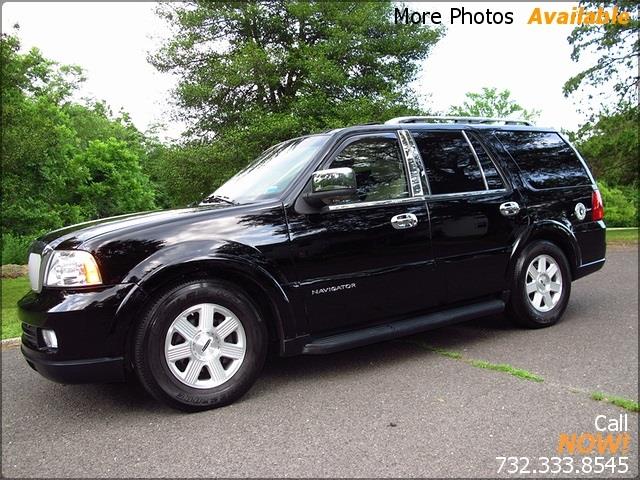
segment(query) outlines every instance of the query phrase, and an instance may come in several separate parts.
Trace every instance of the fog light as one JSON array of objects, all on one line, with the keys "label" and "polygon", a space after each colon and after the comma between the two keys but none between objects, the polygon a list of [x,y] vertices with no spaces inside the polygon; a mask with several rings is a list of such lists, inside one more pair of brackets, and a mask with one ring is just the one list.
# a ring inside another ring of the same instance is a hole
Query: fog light
[{"label": "fog light", "polygon": [[42,331],[42,335],[45,343],[48,348],[58,349],[58,344],[57,337],[54,331],[53,330],[43,329]]}]

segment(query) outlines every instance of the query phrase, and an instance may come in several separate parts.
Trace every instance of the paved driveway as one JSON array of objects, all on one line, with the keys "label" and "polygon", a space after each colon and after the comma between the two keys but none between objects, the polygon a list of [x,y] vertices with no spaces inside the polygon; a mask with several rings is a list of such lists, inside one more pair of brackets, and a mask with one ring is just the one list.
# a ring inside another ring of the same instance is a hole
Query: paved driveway
[{"label": "paved driveway", "polygon": [[[531,331],[512,327],[503,317],[489,318],[412,337],[423,346],[398,340],[328,356],[271,359],[258,383],[240,402],[220,410],[186,415],[162,407],[139,390],[127,385],[58,385],[42,379],[25,364],[16,347],[2,350],[2,475],[7,477],[116,476],[263,476],[451,477],[496,476],[499,456],[529,457],[535,469],[540,457],[555,456],[560,433],[596,433],[594,422],[597,414],[616,419],[626,411],[616,406],[589,399],[594,390],[638,400],[638,251],[620,248],[610,251],[605,269],[574,284],[571,302],[563,322],[550,329]],[[533,372],[545,379],[540,383],[524,380],[507,373],[478,368],[470,363],[474,359],[506,364]],[[628,413],[630,471],[624,477],[637,475],[638,414]],[[432,350],[443,349],[463,355],[458,360]]]}]

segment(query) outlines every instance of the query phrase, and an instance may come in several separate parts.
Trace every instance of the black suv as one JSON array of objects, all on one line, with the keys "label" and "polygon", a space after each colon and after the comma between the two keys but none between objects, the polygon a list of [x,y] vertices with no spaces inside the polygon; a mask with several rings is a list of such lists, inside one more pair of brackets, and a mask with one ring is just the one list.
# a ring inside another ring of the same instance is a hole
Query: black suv
[{"label": "black suv", "polygon": [[76,225],[47,234],[33,244],[29,258],[31,290],[18,304],[23,327],[22,350],[30,366],[48,378],[66,383],[109,381],[137,378],[152,395],[176,408],[193,411],[229,404],[246,392],[258,376],[270,344],[281,356],[330,353],[504,311],[521,325],[532,328],[547,327],[558,321],[568,304],[572,281],[602,268],[605,260],[605,228],[601,197],[586,165],[574,148],[556,131],[519,122],[480,118],[402,117],[377,125],[356,126],[293,139],[272,147],[194,208],[122,216]]}]

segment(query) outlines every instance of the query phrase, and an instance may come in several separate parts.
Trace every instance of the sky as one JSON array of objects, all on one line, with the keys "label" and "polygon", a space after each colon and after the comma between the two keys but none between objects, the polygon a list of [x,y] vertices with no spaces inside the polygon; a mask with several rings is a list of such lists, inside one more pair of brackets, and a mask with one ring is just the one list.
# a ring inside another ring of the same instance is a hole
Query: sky
[{"label": "sky", "polygon": [[[485,86],[511,90],[514,99],[525,108],[541,110],[538,125],[574,130],[584,119],[576,110],[580,97],[564,98],[561,87],[569,77],[583,69],[587,64],[577,64],[570,59],[571,48],[567,41],[572,25],[528,25],[526,21],[534,8],[571,10],[578,3],[442,2],[407,3],[411,11],[441,11],[444,25],[448,23],[450,7],[462,7],[471,12],[487,11],[513,12],[514,23],[510,25],[476,25],[455,23],[447,26],[447,32],[422,64],[422,71],[413,85],[431,109],[445,112],[450,105],[463,104],[465,93],[479,91]],[[169,74],[157,72],[147,61],[148,54],[154,51],[170,33],[168,25],[156,16],[154,3],[92,3],[72,2],[23,3],[9,2],[2,5],[2,32],[11,33],[16,22],[21,26],[17,32],[24,50],[36,45],[45,56],[61,63],[81,65],[84,69],[87,79],[77,96],[105,100],[115,112],[121,109],[129,112],[135,125],[143,131],[158,123],[166,125],[165,138],[177,138],[184,128],[183,124],[170,118],[170,92],[177,80]]]}]

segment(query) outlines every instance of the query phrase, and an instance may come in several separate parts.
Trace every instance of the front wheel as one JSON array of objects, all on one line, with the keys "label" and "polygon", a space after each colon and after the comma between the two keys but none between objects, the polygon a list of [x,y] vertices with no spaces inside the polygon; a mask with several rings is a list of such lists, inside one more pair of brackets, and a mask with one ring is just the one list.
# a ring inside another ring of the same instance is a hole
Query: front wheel
[{"label": "front wheel", "polygon": [[138,326],[134,341],[133,364],[141,383],[153,396],[175,408],[187,411],[198,411],[227,405],[240,397],[251,387],[261,370],[266,356],[267,338],[266,329],[256,310],[245,294],[233,286],[222,282],[209,280],[197,280],[184,283],[168,290],[156,300]]},{"label": "front wheel", "polygon": [[571,289],[571,275],[568,262],[562,250],[553,243],[546,241],[536,241],[525,248],[516,264],[512,279],[512,289],[508,309],[508,313],[512,319],[521,325],[530,328],[543,328],[557,323],[562,316],[568,303]]}]

